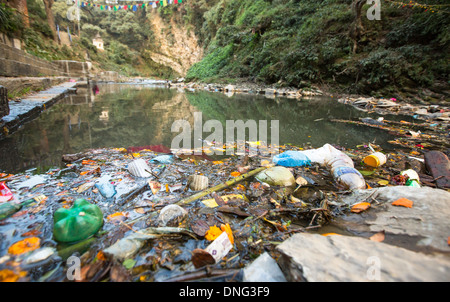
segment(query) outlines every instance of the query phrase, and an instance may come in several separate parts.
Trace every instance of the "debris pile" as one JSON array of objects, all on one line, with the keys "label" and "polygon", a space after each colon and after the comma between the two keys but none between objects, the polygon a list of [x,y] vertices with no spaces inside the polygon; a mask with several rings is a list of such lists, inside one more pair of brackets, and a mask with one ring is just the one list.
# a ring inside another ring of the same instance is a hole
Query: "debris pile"
[{"label": "debris pile", "polygon": [[[297,233],[316,232],[334,217],[355,211],[341,199],[352,191],[339,180],[335,167],[354,169],[354,174],[363,179],[361,189],[401,185],[410,185],[448,188],[448,170],[438,169],[448,158],[443,152],[432,154],[413,152],[385,152],[373,144],[361,145],[352,150],[330,145],[315,149],[288,145],[279,146],[280,155],[252,151],[261,144],[247,141],[245,154],[219,157],[210,152],[215,148],[228,148],[212,144],[198,155],[177,152],[167,154],[141,148],[113,148],[89,150],[82,153],[62,156],[66,166],[51,169],[43,174],[35,174],[33,169],[17,175],[2,173],[0,177],[1,190],[0,209],[0,280],[5,281],[188,281],[192,280],[227,281],[254,280],[257,269],[249,265],[262,254],[261,262],[273,265],[268,256],[276,259],[280,256],[276,246]],[[327,150],[340,156],[324,164],[311,155],[318,150]],[[364,159],[375,152],[384,152],[385,162],[375,167],[365,164]],[[286,164],[286,154],[298,161],[302,152],[310,156],[300,164]],[[82,268],[78,271],[69,269],[74,255]],[[277,276],[266,276],[266,280],[285,280],[277,271]]]}]

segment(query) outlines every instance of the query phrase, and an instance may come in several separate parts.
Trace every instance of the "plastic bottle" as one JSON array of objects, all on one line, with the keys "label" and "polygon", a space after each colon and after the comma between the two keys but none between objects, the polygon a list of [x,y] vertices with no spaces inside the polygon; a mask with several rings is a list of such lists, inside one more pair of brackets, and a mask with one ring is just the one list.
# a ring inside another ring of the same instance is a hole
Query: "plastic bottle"
[{"label": "plastic bottle", "polygon": [[387,158],[386,157],[383,153],[379,152],[375,152],[365,157],[363,160],[365,164],[371,167],[378,167],[386,163]]},{"label": "plastic bottle", "polygon": [[331,172],[338,183],[351,190],[356,189],[361,189],[365,188],[365,181],[361,173],[354,168],[354,164],[351,158],[344,153],[338,150],[329,144],[326,144],[320,148],[301,151],[287,151],[277,155],[273,158],[273,162],[279,165],[292,167],[293,166],[299,166],[310,165],[312,162],[326,167],[331,170]]},{"label": "plastic bottle", "polygon": [[365,188],[365,181],[363,177],[360,172],[352,167],[343,166],[333,167],[332,172],[333,176],[338,183],[342,185],[346,188],[350,190],[358,189],[362,189]]},{"label": "plastic bottle", "polygon": [[60,208],[54,212],[54,225],[53,234],[56,241],[61,242],[73,242],[85,239],[93,235],[100,229],[103,224],[103,214],[100,208],[96,205],[90,203],[84,199],[76,199],[73,205],[70,209]]},{"label": "plastic bottle", "polygon": [[419,183],[419,177],[417,173],[417,172],[412,169],[409,169],[401,172],[401,175],[407,176],[410,178],[406,181],[405,185],[407,186],[414,187],[421,187]]},{"label": "plastic bottle", "polygon": [[9,202],[7,202],[0,204],[0,220],[4,219],[10,216],[19,211],[22,207],[30,204],[36,201],[32,199],[19,203]]}]

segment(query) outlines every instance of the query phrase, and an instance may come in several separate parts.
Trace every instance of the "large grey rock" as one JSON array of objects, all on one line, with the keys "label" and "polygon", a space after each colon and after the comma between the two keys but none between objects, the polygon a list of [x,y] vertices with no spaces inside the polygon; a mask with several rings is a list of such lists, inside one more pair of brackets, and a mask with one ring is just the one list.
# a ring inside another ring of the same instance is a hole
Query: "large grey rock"
[{"label": "large grey rock", "polygon": [[425,282],[450,281],[450,257],[441,256],[432,256],[414,252],[398,247],[360,237],[342,236],[324,236],[316,234],[296,234],[279,245],[277,249],[281,254],[279,263],[288,281],[314,281],[323,282],[336,281],[340,282],[369,281],[379,281],[388,282],[401,281],[406,282],[421,281]]},{"label": "large grey rock", "polygon": [[[365,213],[355,214],[364,217],[358,224],[346,225],[350,229],[354,228],[357,232],[378,232],[384,230],[387,234],[406,235],[420,238],[416,244],[423,247],[427,246],[439,251],[450,252],[450,247],[447,242],[450,233],[448,216],[450,218],[450,193],[444,190],[427,187],[420,188],[403,186],[394,186],[392,187],[385,187],[368,190],[358,190],[342,199],[346,204],[351,205],[362,201],[368,199],[369,203],[373,198],[377,201],[372,201],[372,207],[365,211]],[[392,202],[402,197],[410,200],[414,202],[412,208],[408,208],[400,206],[392,206]]]},{"label": "large grey rock", "polygon": [[276,261],[266,252],[261,255],[254,261],[248,266],[244,269],[243,282],[286,282],[286,279],[283,274]]}]

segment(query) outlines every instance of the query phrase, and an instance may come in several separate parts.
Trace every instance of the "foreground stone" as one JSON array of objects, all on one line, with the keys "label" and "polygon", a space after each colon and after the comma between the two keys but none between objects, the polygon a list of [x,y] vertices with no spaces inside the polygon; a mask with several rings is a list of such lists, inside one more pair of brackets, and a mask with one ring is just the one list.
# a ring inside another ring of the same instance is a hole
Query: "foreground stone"
[{"label": "foreground stone", "polygon": [[[371,207],[363,213],[355,214],[351,214],[345,219],[339,220],[338,223],[346,226],[348,230],[353,231],[353,233],[370,232],[379,232],[384,230],[387,238],[391,235],[406,235],[412,238],[416,238],[416,248],[412,247],[411,249],[418,250],[422,248],[427,247],[440,252],[450,252],[450,247],[448,244],[448,238],[450,235],[448,217],[450,217],[450,193],[444,190],[427,187],[421,187],[394,186],[390,187],[384,187],[368,190],[358,190],[342,199],[346,204],[351,205],[363,201],[371,202]],[[401,198],[406,198],[414,202],[412,208],[391,205],[393,201]]]},{"label": "foreground stone", "polygon": [[450,281],[450,259],[443,256],[431,256],[410,251],[405,249],[359,237],[341,236],[326,236],[305,233],[294,235],[276,248],[282,254],[278,262],[288,281],[348,282],[361,281],[381,281],[385,282],[402,281],[406,282],[421,281],[427,282]]}]

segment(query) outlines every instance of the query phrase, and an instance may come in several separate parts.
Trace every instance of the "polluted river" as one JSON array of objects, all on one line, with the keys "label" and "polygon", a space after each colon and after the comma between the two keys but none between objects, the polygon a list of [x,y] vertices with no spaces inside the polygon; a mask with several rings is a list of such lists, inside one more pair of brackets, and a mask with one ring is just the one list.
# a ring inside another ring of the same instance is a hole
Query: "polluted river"
[{"label": "polluted river", "polygon": [[[379,238],[382,234],[372,228],[355,227],[371,215],[369,211],[381,207],[383,198],[370,194],[351,202],[342,201],[356,190],[367,192],[398,187],[446,191],[447,185],[436,182],[445,179],[426,172],[424,156],[428,151],[437,150],[441,138],[448,134],[448,126],[440,121],[417,120],[411,116],[387,113],[382,115],[373,110],[362,110],[328,96],[293,98],[255,94],[229,94],[192,88],[137,84],[98,84],[78,88],[76,93],[67,95],[40,115],[1,141],[0,180],[2,187],[0,219],[0,278],[4,281],[130,281],[136,282],[207,281],[254,281],[257,274],[249,269],[254,261],[263,255],[277,261],[283,258],[283,250],[276,248],[294,235],[308,233],[326,237],[334,235]],[[415,245],[428,234],[403,234],[382,230],[388,244],[429,254],[437,251],[448,258],[448,245]],[[298,281],[283,268],[283,272],[259,281]],[[417,141],[417,129],[424,140]],[[407,204],[395,208],[408,209]]]}]

